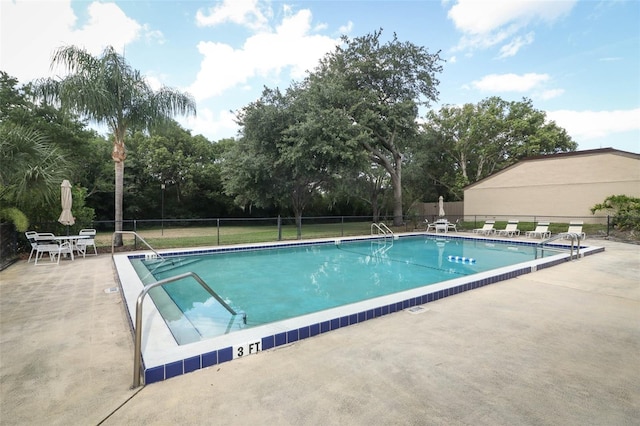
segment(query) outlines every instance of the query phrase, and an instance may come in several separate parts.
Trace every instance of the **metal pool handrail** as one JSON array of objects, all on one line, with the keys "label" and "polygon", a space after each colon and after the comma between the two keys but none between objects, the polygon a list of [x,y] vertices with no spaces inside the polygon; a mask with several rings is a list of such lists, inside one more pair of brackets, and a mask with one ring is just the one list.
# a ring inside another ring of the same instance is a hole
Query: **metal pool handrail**
[{"label": "metal pool handrail", "polygon": [[[143,300],[147,293],[152,289],[159,286],[186,278],[192,277],[226,309],[234,316],[240,314],[232,308],[194,272],[189,272],[171,277],[146,285],[138,297],[136,302],[135,335],[134,360],[134,373],[132,389],[140,386],[141,366],[142,315]],[[245,325],[246,323],[246,314],[241,312]]]},{"label": "metal pool handrail", "polygon": [[395,236],[393,232],[387,225],[382,222],[381,222],[377,225],[374,221],[371,226],[371,232],[372,236],[373,234],[374,229],[377,229],[378,233],[378,234],[382,234],[386,237],[385,238],[390,235],[393,239]]},{"label": "metal pool handrail", "polygon": [[113,257],[115,246],[115,235],[118,234],[130,234],[134,235],[142,241],[158,258],[163,259],[165,259],[152,247],[138,234],[134,231],[114,231],[113,235],[112,236],[112,250],[111,252]]},{"label": "metal pool handrail", "polygon": [[[538,243],[538,249],[544,252],[545,244],[553,241],[564,238],[571,238],[570,255],[570,260],[573,260],[574,254],[574,242],[576,247],[576,259],[580,259],[580,246],[581,236],[576,233],[560,233],[545,240]],[[559,247],[555,247],[552,249],[559,249]]]}]

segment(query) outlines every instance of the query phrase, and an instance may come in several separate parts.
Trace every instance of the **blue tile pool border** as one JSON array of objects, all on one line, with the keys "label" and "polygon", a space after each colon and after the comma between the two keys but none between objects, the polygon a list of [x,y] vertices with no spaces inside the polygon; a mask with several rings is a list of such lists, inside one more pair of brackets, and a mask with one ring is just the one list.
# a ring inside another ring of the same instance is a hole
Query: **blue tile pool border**
[{"label": "blue tile pool border", "polygon": [[[570,261],[570,256],[567,254],[563,256],[555,256],[539,259],[533,264],[529,262],[513,266],[513,269],[493,275],[474,278],[476,274],[468,277],[470,281],[433,291],[428,291],[429,286],[424,287],[426,292],[417,296],[368,309],[343,315],[302,326],[259,337],[260,351],[268,350],[309,338],[341,328],[346,327],[407,309],[412,307],[429,303],[461,293],[513,278]],[[234,346],[226,346],[197,355],[175,360],[158,365],[148,367],[143,363],[144,384],[150,384],[233,360]],[[372,238],[355,237],[315,241],[302,241],[282,243],[186,250],[162,252],[161,256],[184,256],[217,253],[223,253],[325,244],[337,244],[342,242],[367,240]],[[507,242],[512,245],[537,246],[539,242],[495,239],[491,238],[477,238],[447,234],[446,239],[462,239],[503,244]],[[605,251],[603,247],[594,247],[580,246],[581,256],[586,256]],[[421,236],[428,238],[442,238],[442,235],[418,233],[409,233],[396,236],[398,238]],[[137,253],[125,255],[128,259],[144,259],[146,255]],[[127,309],[130,326],[133,330],[133,319]],[[553,248],[554,244],[547,246]]]}]

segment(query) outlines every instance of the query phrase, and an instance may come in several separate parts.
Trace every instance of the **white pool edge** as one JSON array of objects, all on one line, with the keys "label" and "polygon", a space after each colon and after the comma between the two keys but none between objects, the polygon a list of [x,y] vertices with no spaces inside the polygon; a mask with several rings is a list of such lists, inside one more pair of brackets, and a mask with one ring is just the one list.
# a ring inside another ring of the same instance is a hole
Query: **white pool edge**
[{"label": "white pool edge", "polygon": [[[339,328],[402,310],[490,284],[512,278],[570,260],[568,252],[441,282],[289,319],[236,331],[232,333],[184,345],[178,345],[150,297],[145,298],[143,305],[142,334],[142,355],[144,362],[144,382],[148,384],[244,356],[293,342]],[[144,286],[129,259],[143,257],[153,252],[141,252],[114,254],[113,259],[121,287],[122,294],[132,328],[135,323],[136,301]],[[204,252],[215,252],[302,245],[335,243],[372,238],[365,237],[333,238],[287,242],[208,247],[179,250],[159,250],[159,254],[194,254]],[[448,234],[447,238],[487,241],[506,242],[498,239],[461,236]],[[582,247],[579,255],[584,256],[603,251],[603,247]],[[536,242],[508,240],[510,244],[536,246]],[[405,233],[398,237],[429,235],[424,233]]]}]

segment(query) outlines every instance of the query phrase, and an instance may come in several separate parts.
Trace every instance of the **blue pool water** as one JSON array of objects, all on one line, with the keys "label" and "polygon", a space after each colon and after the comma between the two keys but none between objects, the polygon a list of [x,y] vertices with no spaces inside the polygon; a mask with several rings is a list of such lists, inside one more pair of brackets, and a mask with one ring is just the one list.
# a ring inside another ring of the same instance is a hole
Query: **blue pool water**
[{"label": "blue pool water", "polygon": [[428,236],[416,236],[394,240],[371,240],[250,250],[237,252],[187,256],[161,262],[157,260],[136,260],[158,280],[191,271],[198,275],[235,310],[246,314],[246,323],[238,316],[233,316],[192,279],[187,279],[152,290],[150,294],[179,345],[189,343],[245,328],[274,322],[469,275],[536,259],[536,248],[531,246],[480,240],[435,238]]}]

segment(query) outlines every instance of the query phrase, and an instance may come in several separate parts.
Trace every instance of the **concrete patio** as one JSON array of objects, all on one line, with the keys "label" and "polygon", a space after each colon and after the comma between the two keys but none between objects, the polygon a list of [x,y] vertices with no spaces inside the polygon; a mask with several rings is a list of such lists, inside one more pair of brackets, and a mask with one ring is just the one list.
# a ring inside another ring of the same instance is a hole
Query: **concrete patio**
[{"label": "concrete patio", "polygon": [[587,245],[605,246],[605,252],[429,303],[421,313],[399,312],[255,355],[132,390],[133,341],[120,294],[104,291],[117,286],[110,255],[61,262],[59,266],[36,266],[20,261],[0,273],[0,421],[2,425],[243,424],[310,425],[318,424],[535,425],[639,425],[640,413],[640,246],[601,240],[586,240]]}]

